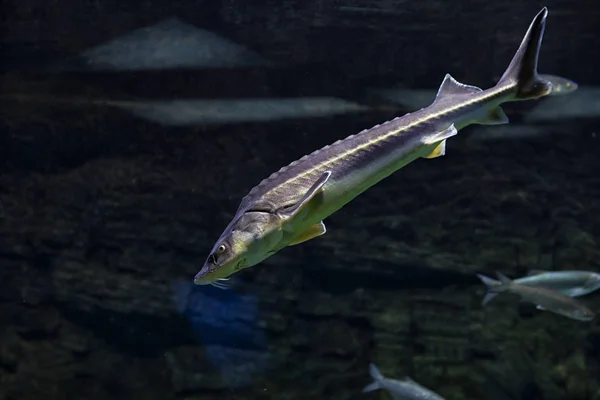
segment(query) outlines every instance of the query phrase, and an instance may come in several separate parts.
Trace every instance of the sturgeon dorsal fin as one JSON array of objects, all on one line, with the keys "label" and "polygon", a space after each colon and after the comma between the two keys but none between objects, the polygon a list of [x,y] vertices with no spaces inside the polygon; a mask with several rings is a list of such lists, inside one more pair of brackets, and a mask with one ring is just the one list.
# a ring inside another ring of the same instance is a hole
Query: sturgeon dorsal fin
[{"label": "sturgeon dorsal fin", "polygon": [[470,94],[477,93],[483,91],[479,87],[463,84],[454,79],[450,74],[446,74],[442,83],[439,88],[434,102],[444,98],[452,96]]}]

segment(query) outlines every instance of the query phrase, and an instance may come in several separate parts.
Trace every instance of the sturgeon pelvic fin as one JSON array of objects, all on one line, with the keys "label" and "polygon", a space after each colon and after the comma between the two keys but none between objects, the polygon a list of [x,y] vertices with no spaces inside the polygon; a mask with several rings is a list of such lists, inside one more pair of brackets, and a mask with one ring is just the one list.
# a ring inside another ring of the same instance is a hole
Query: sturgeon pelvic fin
[{"label": "sturgeon pelvic fin", "polygon": [[422,158],[430,159],[440,157],[445,155],[446,145],[446,140],[443,140],[439,145],[435,147],[435,148],[432,152]]},{"label": "sturgeon pelvic fin", "polygon": [[428,145],[432,145],[437,143],[437,146],[428,154],[422,157],[425,158],[434,158],[439,157],[445,155],[445,142],[448,138],[453,136],[457,134],[458,132],[454,124],[452,124],[447,128],[441,131],[435,133],[423,139],[423,144]]},{"label": "sturgeon pelvic fin", "polygon": [[498,82],[497,86],[510,85],[516,85],[517,90],[513,100],[521,100],[536,99],[551,94],[553,89],[552,83],[538,75],[537,71],[537,67],[539,52],[545,27],[548,10],[545,6],[534,18],[510,64]]}]

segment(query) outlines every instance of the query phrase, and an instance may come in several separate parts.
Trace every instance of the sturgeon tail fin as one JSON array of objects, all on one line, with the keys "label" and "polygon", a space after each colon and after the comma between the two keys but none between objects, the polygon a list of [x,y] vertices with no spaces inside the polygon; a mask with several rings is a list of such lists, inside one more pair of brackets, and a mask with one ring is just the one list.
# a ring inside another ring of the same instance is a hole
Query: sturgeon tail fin
[{"label": "sturgeon tail fin", "polygon": [[516,92],[514,96],[514,100],[522,100],[535,99],[546,96],[552,93],[553,87],[551,82],[539,76],[537,72],[538,57],[544,31],[548,11],[545,6],[535,17],[531,23],[529,28],[511,62],[499,81],[497,85],[516,85]]}]

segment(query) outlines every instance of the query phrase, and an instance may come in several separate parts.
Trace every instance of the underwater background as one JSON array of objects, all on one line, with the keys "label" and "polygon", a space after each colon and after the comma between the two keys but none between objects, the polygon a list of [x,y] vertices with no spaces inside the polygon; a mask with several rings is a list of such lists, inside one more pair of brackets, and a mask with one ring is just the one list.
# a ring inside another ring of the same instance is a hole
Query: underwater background
[{"label": "underwater background", "polygon": [[[507,295],[481,306],[486,289],[476,274],[522,277],[532,270],[600,270],[600,78],[597,58],[600,45],[600,4],[595,0],[502,1],[370,0],[133,0],[5,0],[1,5],[0,55],[0,400],[135,399],[156,400],[267,399],[390,399],[386,391],[361,392],[372,381],[368,364],[374,364],[387,378],[409,377],[448,400],[600,400],[600,329],[597,320],[582,322],[541,310]],[[326,220],[328,232],[320,238],[285,249],[256,266],[234,275],[227,290],[193,284],[193,279],[245,194],[273,171],[325,145],[429,104],[447,72],[464,84],[493,87],[508,64],[535,13],[547,5],[549,12],[538,71],[572,78],[580,87],[569,95],[503,105],[511,124],[468,127],[448,141],[445,157],[416,160],[372,188]],[[594,292],[580,300],[592,310],[600,310],[600,295]]]}]

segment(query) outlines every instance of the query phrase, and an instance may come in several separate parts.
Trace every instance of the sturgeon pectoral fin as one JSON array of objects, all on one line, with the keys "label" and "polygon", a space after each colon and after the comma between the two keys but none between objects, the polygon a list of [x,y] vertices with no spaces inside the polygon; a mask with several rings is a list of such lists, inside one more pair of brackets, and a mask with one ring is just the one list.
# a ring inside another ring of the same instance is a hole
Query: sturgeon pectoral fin
[{"label": "sturgeon pectoral fin", "polygon": [[319,178],[307,191],[299,202],[288,208],[278,211],[278,215],[285,221],[287,221],[297,217],[302,218],[303,216],[303,212],[307,210],[308,206],[312,200],[314,200],[321,191],[322,188],[329,178],[332,172],[328,171],[325,171]]},{"label": "sturgeon pectoral fin", "polygon": [[322,235],[326,233],[326,229],[325,225],[322,221],[319,223],[314,225],[293,239],[289,245],[290,246],[296,245]]},{"label": "sturgeon pectoral fin", "polygon": [[436,158],[445,155],[446,141],[447,140],[443,140],[430,154],[422,158],[432,159],[430,158]]}]

